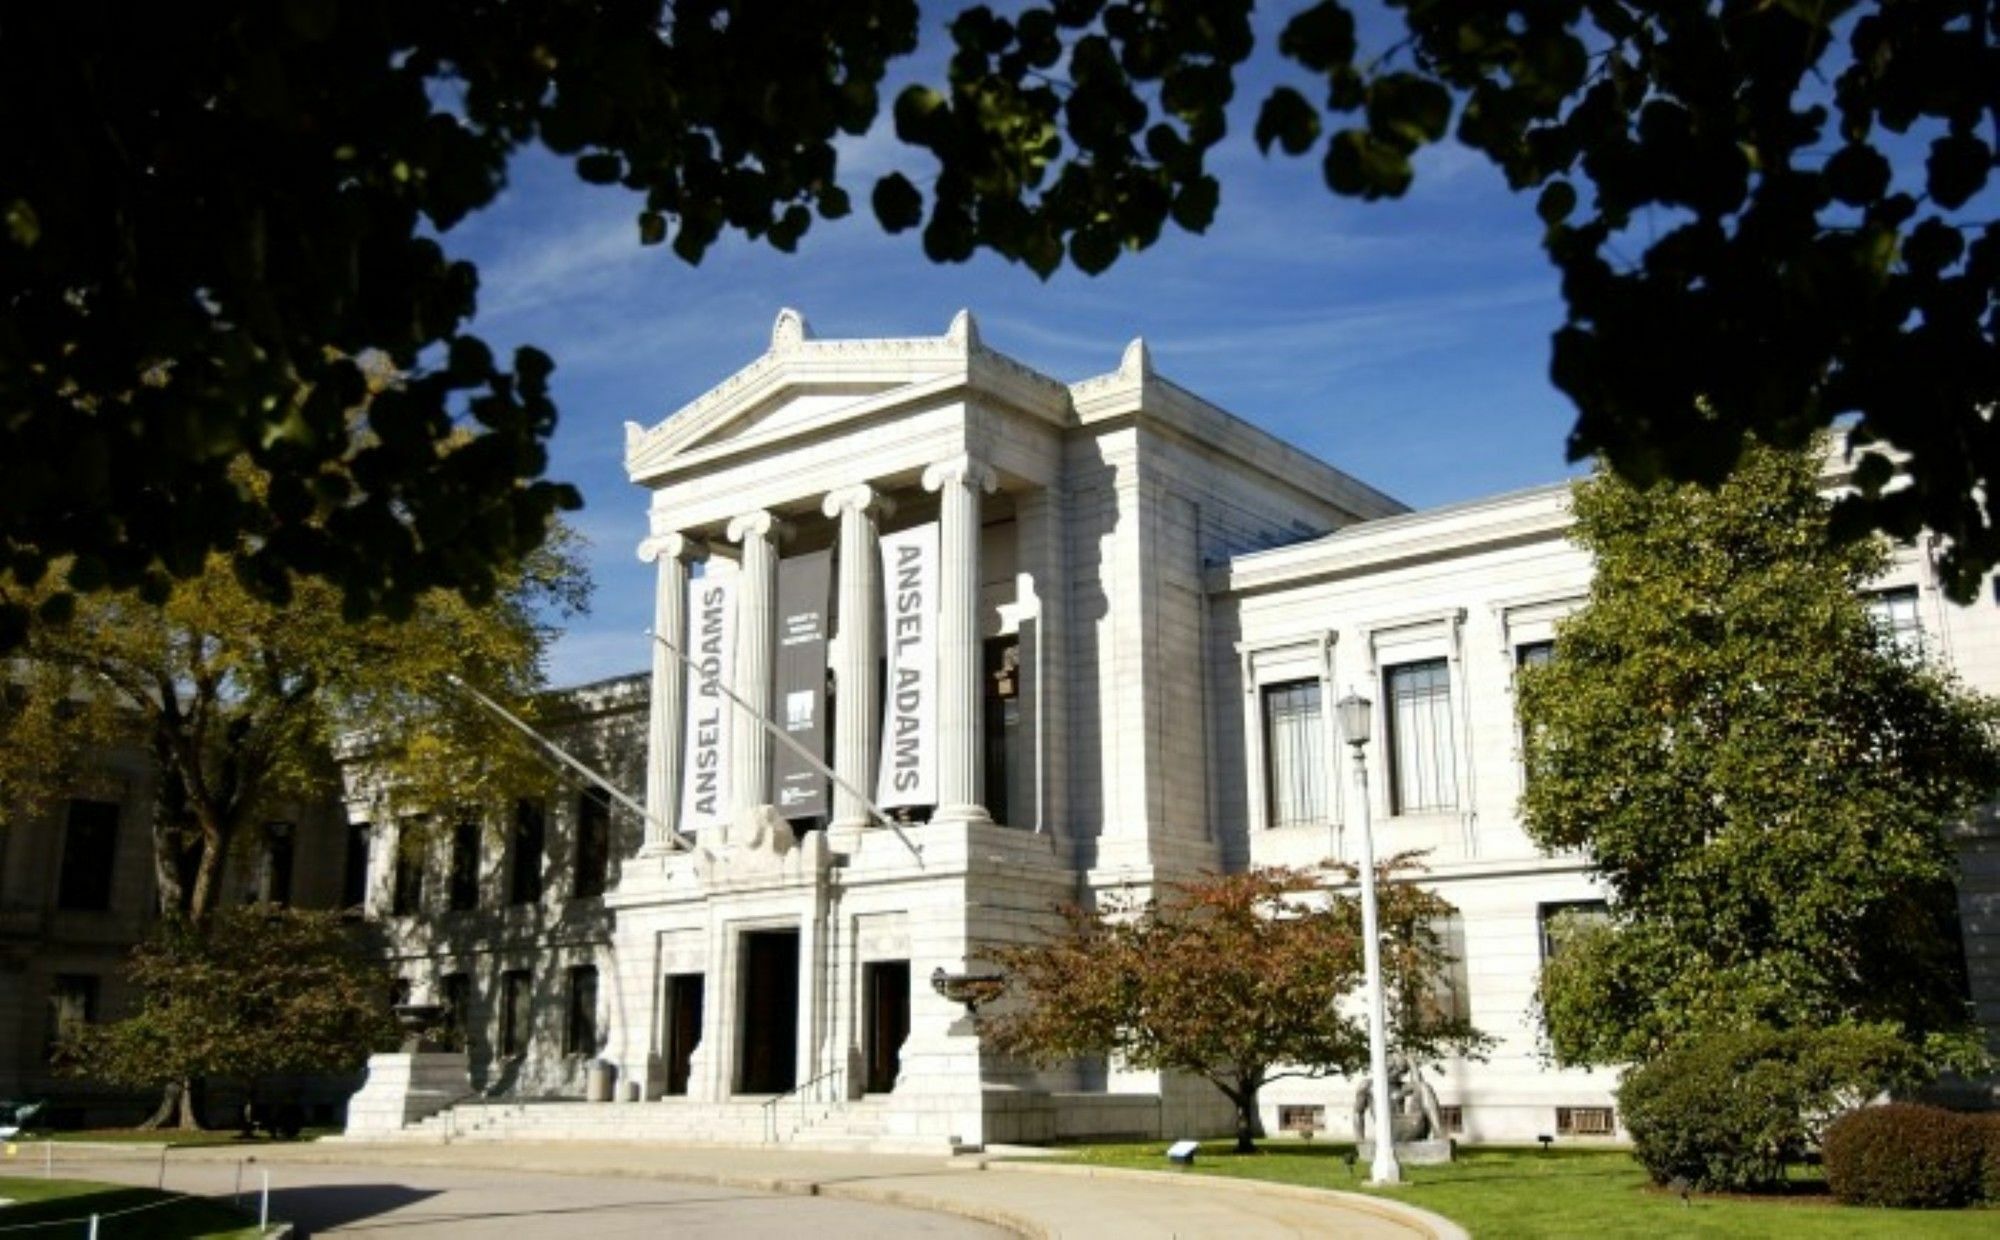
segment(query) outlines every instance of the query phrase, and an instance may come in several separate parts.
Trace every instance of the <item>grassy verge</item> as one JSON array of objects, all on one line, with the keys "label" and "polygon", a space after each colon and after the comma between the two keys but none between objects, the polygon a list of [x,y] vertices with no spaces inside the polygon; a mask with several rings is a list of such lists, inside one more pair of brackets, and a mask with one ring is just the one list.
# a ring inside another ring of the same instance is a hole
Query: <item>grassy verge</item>
[{"label": "grassy verge", "polygon": [[[1843,1207],[1829,1200],[1817,1182],[1801,1182],[1794,1193],[1772,1198],[1695,1196],[1687,1201],[1652,1187],[1641,1169],[1625,1151],[1550,1151],[1498,1148],[1463,1149],[1449,1166],[1404,1168],[1405,1186],[1395,1189],[1370,1189],[1365,1165],[1348,1169],[1351,1144],[1272,1142],[1256,1155],[1233,1155],[1229,1141],[1203,1143],[1192,1173],[1379,1194],[1434,1211],[1463,1225],[1476,1237],[1574,1237],[1583,1240],[1654,1240],[1663,1235],[1699,1237],[1861,1237],[1966,1238],[2000,1235],[2000,1210],[1892,1211]],[[1165,1142],[1092,1144],[1065,1148],[1059,1162],[1163,1171]]]},{"label": "grassy verge", "polygon": [[243,1215],[211,1201],[147,1189],[81,1181],[32,1179],[9,1176],[0,1178],[0,1196],[9,1203],[0,1207],[0,1228],[74,1221],[74,1230],[43,1229],[23,1235],[81,1235],[91,1214],[100,1216],[100,1235],[109,1239],[146,1236],[152,1240],[251,1240],[259,1234],[256,1226],[246,1226]]}]

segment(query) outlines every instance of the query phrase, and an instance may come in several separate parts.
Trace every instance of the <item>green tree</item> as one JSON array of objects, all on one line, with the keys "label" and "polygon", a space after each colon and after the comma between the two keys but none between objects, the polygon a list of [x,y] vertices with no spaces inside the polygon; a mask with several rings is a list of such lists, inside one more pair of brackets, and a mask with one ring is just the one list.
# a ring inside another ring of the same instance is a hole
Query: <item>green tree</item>
[{"label": "green tree", "polygon": [[[250,905],[224,909],[203,925],[178,919],[161,922],[154,936],[134,951],[125,975],[142,991],[138,1010],[124,1020],[83,1027],[57,1050],[65,1072],[97,1081],[135,1088],[168,1086],[180,1097],[193,1097],[202,1079],[225,1076],[252,1083],[265,1075],[355,1071],[371,1052],[393,1047],[397,1029],[390,1010],[391,976],[380,958],[362,949],[355,928],[336,913]],[[184,1129],[200,1126],[193,1109],[182,1107],[179,1122]]]},{"label": "green tree", "polygon": [[[870,129],[887,65],[917,47],[913,0],[495,0],[450,6],[377,0],[211,0],[138,7],[82,0],[15,7],[0,19],[0,105],[23,122],[0,135],[0,572],[29,587],[67,558],[69,589],[144,588],[153,599],[224,552],[265,597],[281,601],[300,575],[335,583],[347,614],[404,614],[437,585],[480,597],[578,496],[545,477],[551,359],[528,347],[504,365],[471,333],[478,273],[444,246],[453,226],[497,197],[513,156],[532,143],[573,158],[579,177],[636,193],[635,238],[696,262],[727,229],[792,250],[814,221],[850,211],[832,142]],[[1286,20],[1276,42],[1287,76],[1261,99],[1253,134],[1261,148],[1319,157],[1332,192],[1372,200],[1403,194],[1418,150],[1453,133],[1536,199],[1569,312],[1554,337],[1552,377],[1578,407],[1571,456],[1602,453],[1628,478],[1719,479],[1746,430],[1790,445],[1850,414],[1857,443],[1900,448],[1912,485],[1890,490],[1888,458],[1867,452],[1843,524],[1946,536],[1948,584],[1963,599],[2000,555],[1996,340],[2000,237],[1984,193],[2000,141],[1999,10],[1982,0],[1387,0],[1367,6],[1320,0]],[[921,225],[926,253],[947,262],[987,248],[1047,274],[1066,262],[1093,273],[1174,227],[1201,232],[1223,189],[1207,167],[1255,40],[1250,0],[1049,0],[1000,15],[973,5],[952,20],[948,82],[907,88],[894,103],[895,130],[933,165],[877,180],[870,201],[891,231]],[[379,349],[413,380],[370,412],[379,440],[358,446],[341,423],[364,383],[352,358]],[[0,603],[0,649],[19,643],[29,618],[17,598]],[[245,455],[273,479],[267,492],[246,491],[230,472]],[[40,603],[60,616],[67,589]]]},{"label": "green tree", "polygon": [[1694,1034],[1767,1025],[1780,1030],[1853,1024],[1891,1027],[1914,1045],[1968,1044],[1971,1027],[1957,939],[1949,826],[2000,787],[1996,703],[1963,690],[1936,664],[1903,649],[1869,616],[1861,593],[1887,564],[1880,540],[1834,546],[1824,536],[1830,506],[1817,487],[1821,454],[1749,446],[1736,476],[1713,493],[1689,486],[1640,491],[1608,475],[1576,486],[1574,540],[1596,558],[1589,603],[1560,628],[1553,662],[1522,673],[1519,696],[1528,780],[1521,806],[1528,834],[1546,850],[1580,850],[1612,894],[1607,923],[1573,927],[1540,982],[1550,1046],[1561,1063],[1605,1064],[1647,1060]]},{"label": "green tree", "polygon": [[[1094,910],[1066,908],[1063,929],[1040,942],[996,948],[986,954],[1002,970],[1011,1003],[981,1019],[981,1030],[1002,1051],[1044,1064],[1108,1054],[1135,1068],[1183,1071],[1211,1081],[1235,1107],[1237,1150],[1248,1153],[1263,1132],[1258,1110],[1259,1090],[1274,1079],[1356,1073],[1365,1069],[1369,1055],[1365,1016],[1350,1000],[1363,978],[1358,898],[1349,894],[1324,897],[1325,875],[1282,867],[1171,884],[1164,896],[1137,905],[1112,899]],[[1385,974],[1395,993],[1394,1045],[1422,1059],[1482,1050],[1487,1040],[1467,1024],[1420,1000],[1451,961],[1432,925],[1450,906],[1412,883],[1385,881],[1379,888]],[[1383,875],[1409,866],[1409,857],[1384,862]]]}]

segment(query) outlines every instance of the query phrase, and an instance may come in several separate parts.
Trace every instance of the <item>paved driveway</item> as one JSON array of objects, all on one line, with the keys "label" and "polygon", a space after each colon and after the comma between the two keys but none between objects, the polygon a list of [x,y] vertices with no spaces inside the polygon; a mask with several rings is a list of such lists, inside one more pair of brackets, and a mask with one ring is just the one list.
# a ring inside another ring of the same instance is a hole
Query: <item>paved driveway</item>
[{"label": "paved driveway", "polygon": [[[788,1236],[827,1240],[864,1237],[989,1240],[1013,1234],[970,1219],[877,1203],[626,1177],[436,1167],[283,1163],[269,1162],[272,1219],[293,1221],[306,1236],[408,1236],[415,1240],[468,1237],[559,1238]],[[60,1176],[153,1186],[159,1175],[157,1160],[115,1154],[95,1159],[65,1155],[56,1171]],[[218,1197],[232,1196],[237,1180],[237,1162],[199,1161],[171,1156],[165,1181],[173,1190]],[[246,1167],[244,1207],[255,1211],[259,1167]],[[17,1171],[36,1173],[32,1164]]]}]

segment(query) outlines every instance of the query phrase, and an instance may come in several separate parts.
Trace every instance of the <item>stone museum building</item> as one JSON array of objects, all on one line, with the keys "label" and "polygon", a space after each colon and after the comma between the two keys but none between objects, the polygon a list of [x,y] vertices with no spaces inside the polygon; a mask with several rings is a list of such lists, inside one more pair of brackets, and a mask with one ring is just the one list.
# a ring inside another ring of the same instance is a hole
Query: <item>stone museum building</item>
[{"label": "stone museum building", "polygon": [[[1172,383],[1136,340],[1109,373],[1065,384],[993,351],[964,312],[939,337],[823,341],[786,310],[765,353],[656,425],[626,425],[625,468],[651,499],[637,554],[656,568],[653,635],[632,637],[646,674],[561,691],[553,736],[645,804],[644,817],[581,785],[521,806],[503,831],[466,824],[413,853],[353,778],[345,810],[314,830],[313,899],[361,904],[390,931],[397,971],[415,997],[447,1004],[465,1034],[472,1079],[412,1135],[748,1138],[935,1148],[1106,1134],[1179,1136],[1227,1129],[1228,1104],[1208,1083],[1092,1061],[1041,1071],[983,1048],[960,1001],[989,946],[1032,939],[1056,923],[1054,909],[1205,872],[1358,857],[1359,816],[1332,704],[1352,688],[1375,702],[1369,761],[1377,853],[1426,849],[1427,883],[1457,911],[1439,928],[1459,959],[1440,998],[1498,1040],[1485,1063],[1445,1063],[1433,1077],[1448,1128],[1471,1141],[1616,1137],[1612,1073],[1554,1070],[1540,1058],[1531,996],[1557,914],[1602,906],[1581,857],[1542,855],[1521,830],[1515,670],[1549,655],[1558,622],[1585,601],[1592,565],[1567,539],[1566,484],[1417,512]],[[91,944],[131,941],[136,925],[93,930],[48,901],[70,889],[66,842],[98,829],[74,802],[66,821],[8,833],[0,921],[16,953],[0,980],[17,1048],[0,1066],[31,1064],[48,1021],[89,1018],[75,998],[85,971],[107,988],[114,963]],[[2000,605],[1947,603],[1922,544],[1903,548],[1869,600],[1886,626],[1981,689],[2000,690]],[[1964,828],[1960,908],[1979,1018],[2000,1030],[2000,835]],[[1278,1080],[1263,1092],[1267,1126],[1347,1136],[1353,1081]],[[121,805],[118,884],[144,887],[142,778]],[[32,1088],[30,1066],[0,1090]]]}]

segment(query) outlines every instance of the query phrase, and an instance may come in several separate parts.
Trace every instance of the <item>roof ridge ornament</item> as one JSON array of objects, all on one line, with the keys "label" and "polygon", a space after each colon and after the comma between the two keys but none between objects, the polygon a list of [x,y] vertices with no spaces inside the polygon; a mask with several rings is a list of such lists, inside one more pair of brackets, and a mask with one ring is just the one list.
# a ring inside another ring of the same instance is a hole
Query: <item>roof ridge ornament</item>
[{"label": "roof ridge ornament", "polygon": [[1129,380],[1142,380],[1150,378],[1155,374],[1149,349],[1142,335],[1133,339],[1123,352],[1118,371],[1119,378]]},{"label": "roof ridge ornament", "polygon": [[967,356],[980,351],[983,347],[976,321],[969,309],[961,309],[953,316],[945,337],[948,342],[960,348]]},{"label": "roof ridge ornament", "polygon": [[814,337],[810,325],[799,311],[786,306],[779,311],[772,330],[770,351],[776,353],[792,351]]}]

